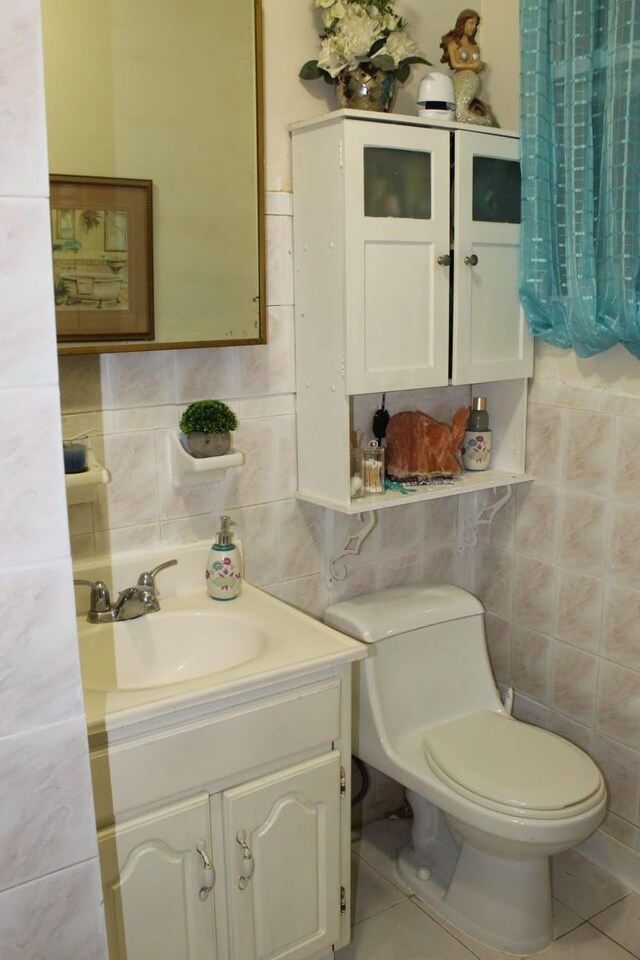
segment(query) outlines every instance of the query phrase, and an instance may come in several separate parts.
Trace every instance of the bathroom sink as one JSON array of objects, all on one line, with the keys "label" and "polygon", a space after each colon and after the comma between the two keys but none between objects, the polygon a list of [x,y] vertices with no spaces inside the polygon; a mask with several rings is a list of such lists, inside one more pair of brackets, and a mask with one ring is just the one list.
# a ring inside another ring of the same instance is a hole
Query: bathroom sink
[{"label": "bathroom sink", "polygon": [[164,610],[131,620],[109,624],[92,625],[85,623],[79,628],[79,641],[82,675],[85,688],[96,691],[114,691],[143,690],[175,684],[223,672],[258,658],[267,647],[268,636],[260,627],[245,619],[216,609]]}]

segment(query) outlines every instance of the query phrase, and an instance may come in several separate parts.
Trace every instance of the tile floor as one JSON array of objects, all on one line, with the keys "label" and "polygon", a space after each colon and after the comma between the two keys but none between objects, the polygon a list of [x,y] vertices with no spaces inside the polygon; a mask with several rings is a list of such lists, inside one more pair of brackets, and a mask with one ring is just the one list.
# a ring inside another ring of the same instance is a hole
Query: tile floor
[{"label": "tile floor", "polygon": [[[352,858],[352,943],[336,954],[336,960],[505,960],[508,955],[479,943],[444,921],[430,915],[428,908],[395,875],[393,855],[409,839],[410,821],[390,818],[363,827],[354,840]],[[640,957],[640,896],[577,853],[571,851],[554,858],[552,876],[556,938],[551,947],[537,956],[547,960],[629,960]]]}]

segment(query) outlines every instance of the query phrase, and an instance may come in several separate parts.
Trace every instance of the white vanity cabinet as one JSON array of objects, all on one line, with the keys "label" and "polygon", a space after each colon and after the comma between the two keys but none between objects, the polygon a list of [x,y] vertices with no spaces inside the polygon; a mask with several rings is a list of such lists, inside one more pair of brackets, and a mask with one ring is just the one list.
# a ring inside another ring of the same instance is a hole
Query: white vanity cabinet
[{"label": "white vanity cabinet", "polygon": [[520,213],[519,141],[515,134],[498,130],[432,122],[415,117],[375,114],[343,110],[297,124],[292,127],[299,497],[350,513],[390,505],[389,497],[350,505],[348,485],[349,434],[352,429],[352,396],[465,384],[484,395],[493,394],[507,428],[508,442],[500,454],[494,431],[494,462],[509,472],[523,471],[525,378],[532,374],[532,342],[518,298]]},{"label": "white vanity cabinet", "polygon": [[227,791],[222,795],[230,918],[230,960],[278,960],[302,960],[311,956],[325,956],[340,938],[340,781],[341,757],[333,751],[320,757]]},{"label": "white vanity cabinet", "polygon": [[93,738],[91,759],[110,956],[110,960],[321,960],[349,941],[350,799],[350,667],[343,665],[219,701],[204,703],[120,728]]},{"label": "white vanity cabinet", "polygon": [[99,832],[98,843],[103,883],[105,914],[111,960],[216,960],[212,888],[213,876],[207,866],[212,857],[210,834],[209,795],[205,793],[181,802],[166,806]]}]

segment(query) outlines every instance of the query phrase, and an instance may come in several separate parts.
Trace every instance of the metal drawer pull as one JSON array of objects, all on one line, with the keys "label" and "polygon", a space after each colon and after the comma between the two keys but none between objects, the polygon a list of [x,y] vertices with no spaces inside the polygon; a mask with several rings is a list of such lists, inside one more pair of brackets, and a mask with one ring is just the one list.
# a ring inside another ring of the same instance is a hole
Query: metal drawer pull
[{"label": "metal drawer pull", "polygon": [[437,264],[444,266],[450,266],[451,262],[451,256],[447,254],[446,255],[442,255],[437,258]]},{"label": "metal drawer pull", "polygon": [[236,841],[242,848],[244,872],[238,879],[238,886],[240,890],[245,890],[254,873],[255,863],[252,853],[246,841],[246,834],[244,830],[240,830],[236,835]]},{"label": "metal drawer pull", "polygon": [[199,892],[199,900],[204,901],[208,898],[209,894],[213,888],[215,877],[214,869],[210,860],[206,852],[206,841],[199,841],[196,845],[196,850],[202,859],[203,869],[203,882]]},{"label": "metal drawer pull", "polygon": [[464,264],[472,266],[476,266],[478,262],[478,257],[474,253],[473,255],[464,257]]}]

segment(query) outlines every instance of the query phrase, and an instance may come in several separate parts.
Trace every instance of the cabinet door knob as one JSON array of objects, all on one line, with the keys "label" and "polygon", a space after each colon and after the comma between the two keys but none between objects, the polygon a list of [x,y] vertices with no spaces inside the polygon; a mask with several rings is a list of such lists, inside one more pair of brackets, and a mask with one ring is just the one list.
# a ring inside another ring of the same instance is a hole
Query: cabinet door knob
[{"label": "cabinet door knob", "polygon": [[472,256],[467,256],[463,259],[465,264],[471,266],[476,266],[478,262],[478,257],[474,254],[470,255]]},{"label": "cabinet door knob", "polygon": [[451,256],[447,254],[438,257],[436,262],[440,265],[445,266],[450,266],[451,262]]},{"label": "cabinet door knob", "polygon": [[236,835],[236,841],[242,849],[244,873],[238,878],[238,886],[240,890],[245,890],[254,873],[255,863],[252,853],[246,841],[246,834],[244,830],[240,830]]},{"label": "cabinet door knob", "polygon": [[208,898],[209,894],[213,888],[215,877],[213,866],[206,852],[206,841],[199,841],[196,845],[196,850],[202,859],[203,875],[203,882],[199,892],[199,900],[204,901]]}]

